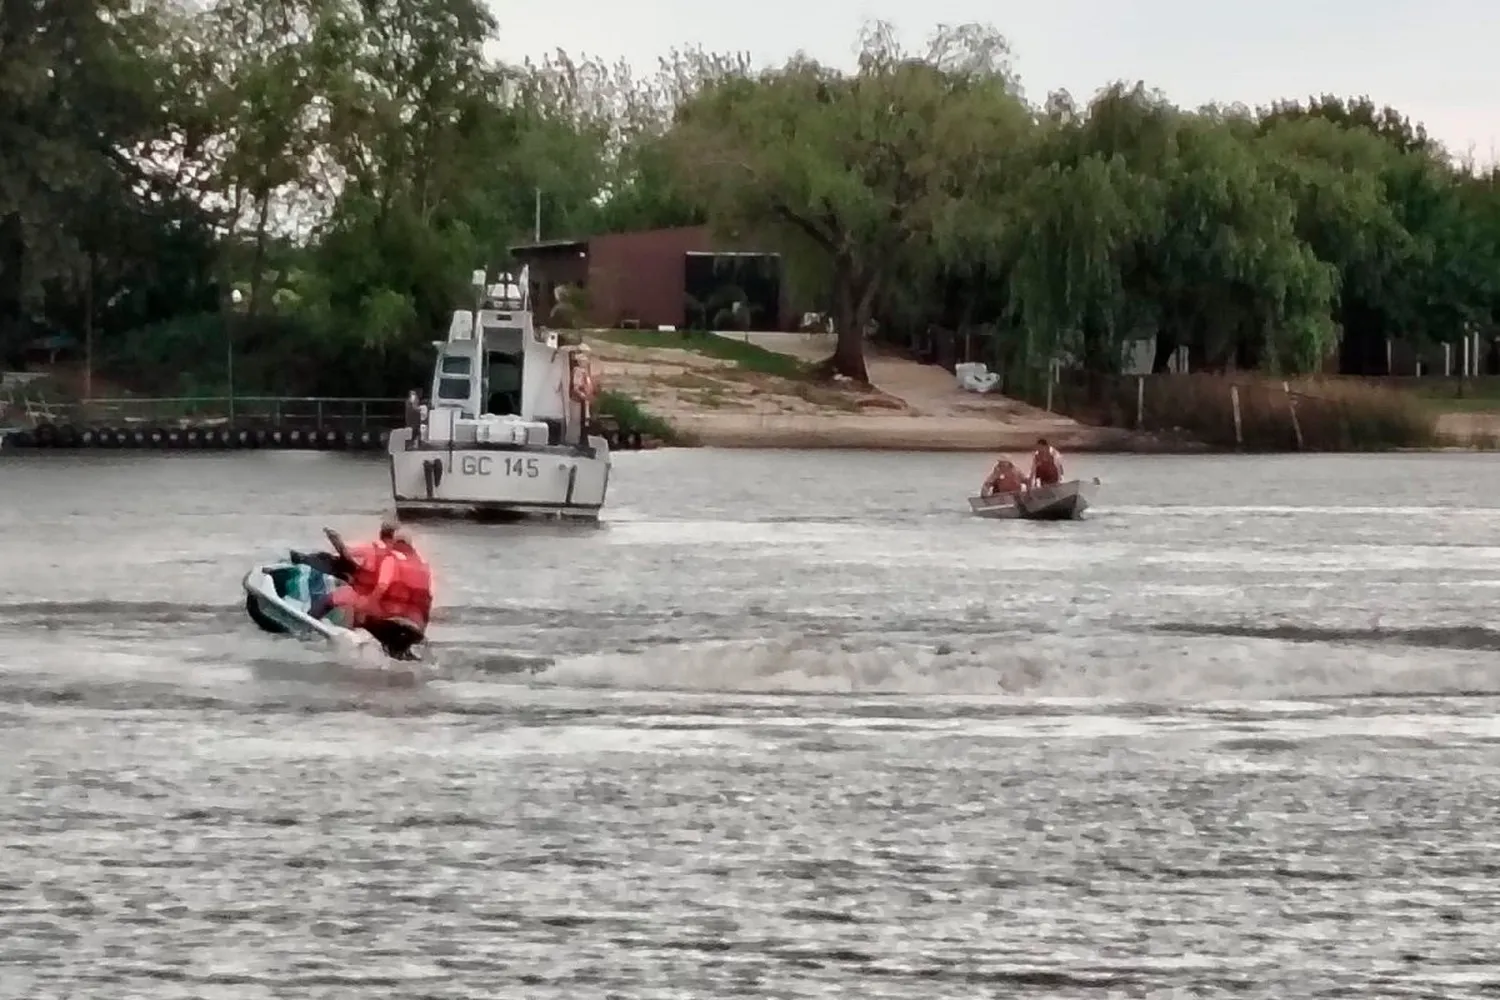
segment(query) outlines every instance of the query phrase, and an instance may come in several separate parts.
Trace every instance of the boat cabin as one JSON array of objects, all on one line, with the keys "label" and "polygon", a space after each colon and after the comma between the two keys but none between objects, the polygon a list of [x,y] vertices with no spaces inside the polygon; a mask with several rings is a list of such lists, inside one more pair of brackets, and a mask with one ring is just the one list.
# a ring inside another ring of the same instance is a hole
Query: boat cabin
[{"label": "boat cabin", "polygon": [[425,437],[432,441],[558,445],[582,441],[584,409],[568,395],[575,361],[572,348],[560,345],[557,332],[536,328],[530,308],[527,275],[524,270],[518,279],[502,274],[496,284],[488,284],[482,272],[476,272],[477,308],[453,312],[446,340],[433,343],[437,349]]}]

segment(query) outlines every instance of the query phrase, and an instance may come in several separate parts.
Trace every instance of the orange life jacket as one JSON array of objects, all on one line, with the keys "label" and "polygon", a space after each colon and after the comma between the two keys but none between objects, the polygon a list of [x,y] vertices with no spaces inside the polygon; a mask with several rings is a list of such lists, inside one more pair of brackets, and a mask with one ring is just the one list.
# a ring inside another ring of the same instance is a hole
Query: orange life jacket
[{"label": "orange life jacket", "polygon": [[416,626],[418,630],[424,632],[428,625],[433,601],[431,572],[429,566],[413,548],[402,542],[385,547],[383,561],[394,561],[395,575],[385,591],[369,610],[368,617],[391,620],[398,619]]},{"label": "orange life jacket", "polygon": [[348,553],[354,565],[354,569],[349,584],[356,591],[361,594],[368,594],[375,588],[381,563],[389,551],[389,546],[377,540],[348,547]]}]

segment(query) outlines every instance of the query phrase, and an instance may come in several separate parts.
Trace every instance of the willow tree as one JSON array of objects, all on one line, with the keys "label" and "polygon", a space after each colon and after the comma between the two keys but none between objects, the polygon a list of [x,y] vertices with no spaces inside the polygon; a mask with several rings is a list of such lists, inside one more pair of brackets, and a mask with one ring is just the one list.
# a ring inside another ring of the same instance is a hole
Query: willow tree
[{"label": "willow tree", "polygon": [[838,343],[824,370],[867,382],[863,342],[877,296],[896,271],[903,256],[932,246],[949,227],[962,223],[967,196],[1006,159],[1013,140],[1029,127],[1029,113],[1018,97],[1003,37],[974,24],[939,31],[921,57],[904,52],[884,24],[866,28],[858,71],[848,75],[801,57],[761,75],[732,77],[706,87],[680,109],[668,140],[683,180],[712,223],[722,229],[758,231],[810,247],[827,270],[829,298]]},{"label": "willow tree", "polygon": [[1158,371],[1179,347],[1187,347],[1195,368],[1268,366],[1299,370],[1315,365],[1334,335],[1329,313],[1335,270],[1319,259],[1297,230],[1297,204],[1255,144],[1254,122],[1213,110],[1184,113],[1142,87],[1116,86],[1104,90],[1085,111],[1049,114],[1050,137],[1039,148],[1034,173],[1017,201],[1024,238],[1013,241],[1015,261],[1010,284],[1013,306],[1027,335],[1049,354],[1068,354],[1091,371],[1118,371],[1125,343],[1155,334]]},{"label": "willow tree", "polygon": [[1296,230],[1297,201],[1282,186],[1241,124],[1211,113],[1185,117],[1176,137],[1177,150],[1162,179],[1164,227],[1153,249],[1155,289],[1163,319],[1157,336],[1169,345],[1187,345],[1196,369],[1233,367],[1304,371],[1316,366],[1333,342],[1335,331],[1330,317],[1337,271],[1317,256]]},{"label": "willow tree", "polygon": [[1180,113],[1160,96],[1140,87],[1114,85],[1100,92],[1085,110],[1076,109],[1066,95],[1051,96],[1030,174],[1016,194],[1016,214],[1021,221],[1008,243],[1012,264],[1009,285],[1011,305],[1025,336],[1023,356],[1071,357],[1090,371],[1115,372],[1122,366],[1125,343],[1158,319],[1152,288],[1142,282],[1144,268],[1165,224],[1161,175],[1174,150]]},{"label": "willow tree", "polygon": [[1012,243],[1015,261],[1010,278],[1011,303],[1026,337],[1022,355],[1028,358],[1070,356],[1091,372],[1117,372],[1123,359],[1123,342],[1138,327],[1140,307],[1126,281],[1142,248],[1160,229],[1159,207],[1139,178],[1131,172],[1122,158],[1090,154],[1070,164],[1048,163],[1039,167],[1022,190],[1018,212],[1022,222]]}]

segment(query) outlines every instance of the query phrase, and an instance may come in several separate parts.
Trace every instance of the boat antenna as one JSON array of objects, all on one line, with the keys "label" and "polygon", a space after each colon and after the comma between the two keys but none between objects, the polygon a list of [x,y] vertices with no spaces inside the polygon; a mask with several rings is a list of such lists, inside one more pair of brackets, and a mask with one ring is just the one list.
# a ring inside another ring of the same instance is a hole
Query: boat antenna
[{"label": "boat antenna", "polygon": [[475,293],[475,306],[471,320],[471,337],[477,339],[481,311],[483,307],[487,283],[487,271],[483,269],[475,269],[471,275],[471,283]]}]

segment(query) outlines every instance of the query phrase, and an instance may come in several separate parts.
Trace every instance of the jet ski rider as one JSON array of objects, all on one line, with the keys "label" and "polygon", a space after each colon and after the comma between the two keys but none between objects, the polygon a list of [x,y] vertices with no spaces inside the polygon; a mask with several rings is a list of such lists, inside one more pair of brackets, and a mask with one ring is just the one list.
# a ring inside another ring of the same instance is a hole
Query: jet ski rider
[{"label": "jet ski rider", "polygon": [[339,576],[348,581],[329,594],[316,600],[308,611],[313,618],[324,618],[336,609],[342,610],[345,628],[364,628],[395,658],[408,658],[412,647],[424,639],[431,613],[432,587],[430,567],[415,548],[408,532],[396,521],[384,519],[377,540],[350,547],[331,528],[324,531],[339,556]]}]

